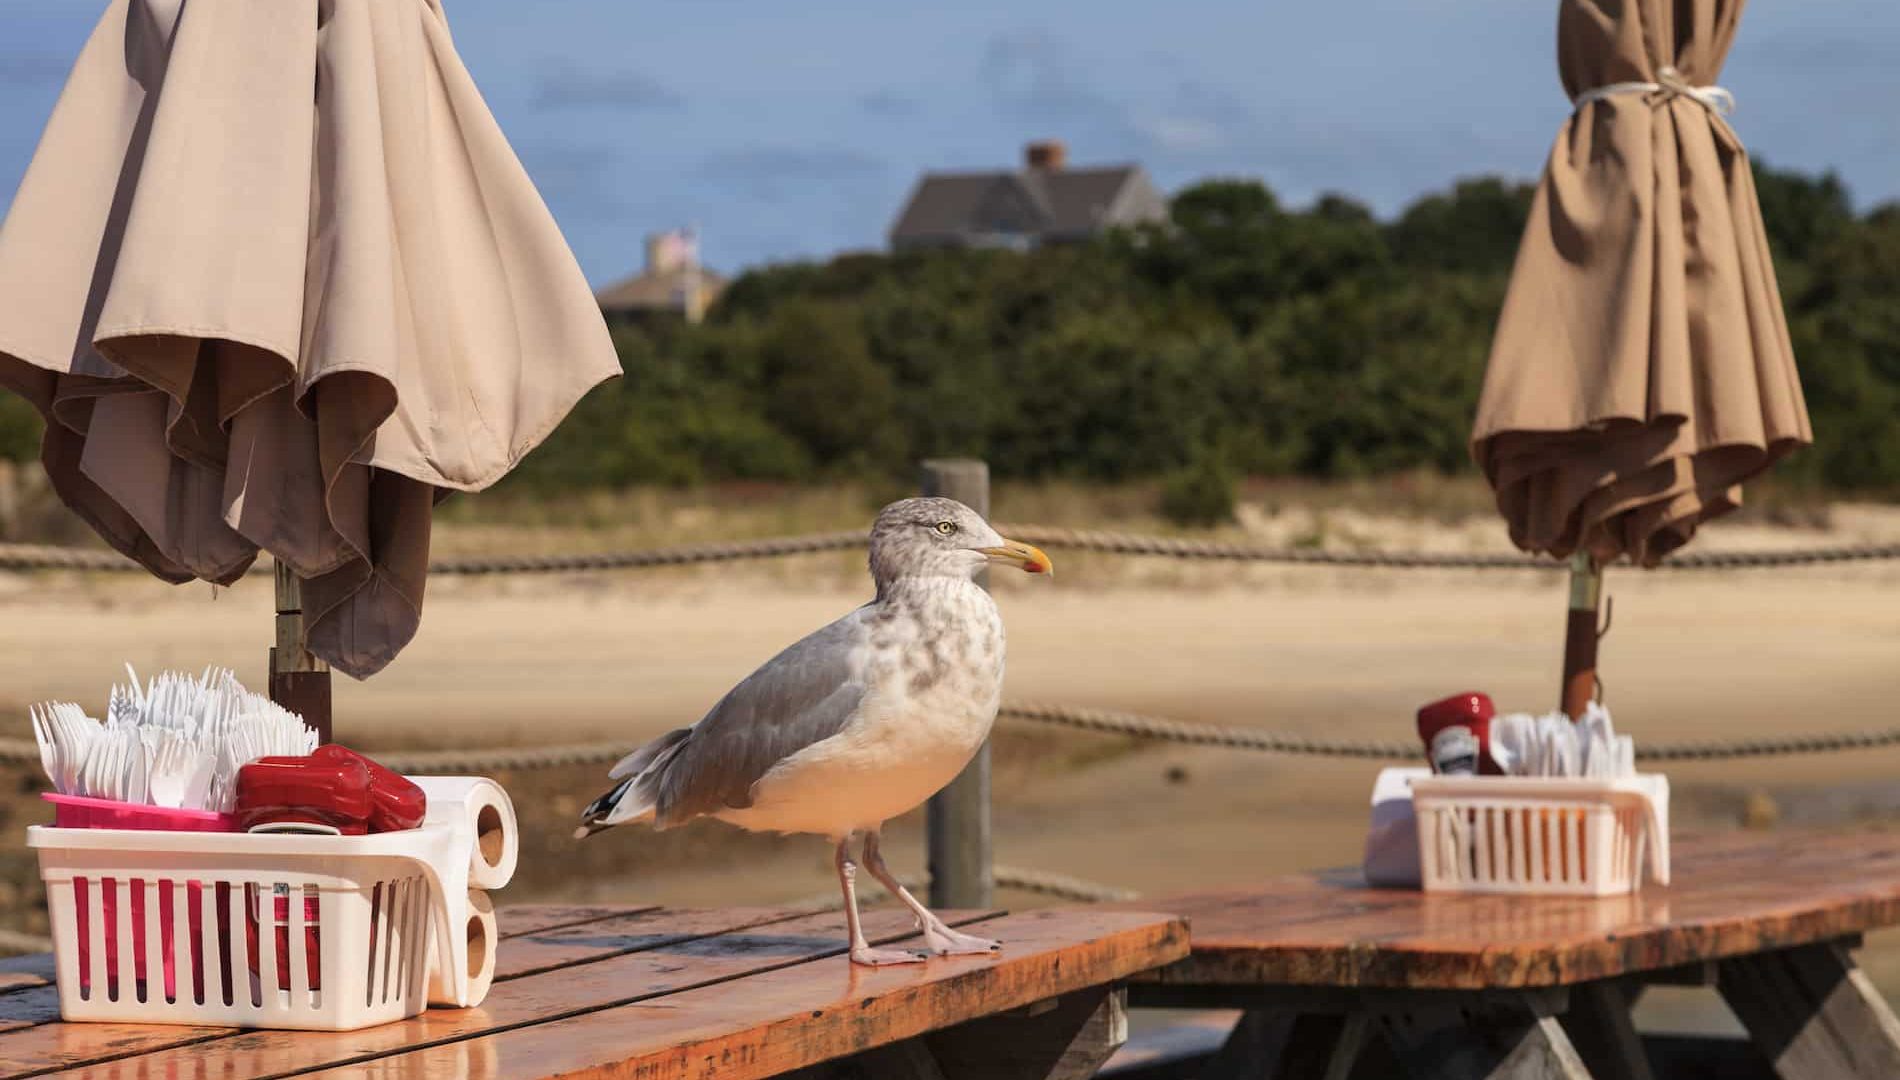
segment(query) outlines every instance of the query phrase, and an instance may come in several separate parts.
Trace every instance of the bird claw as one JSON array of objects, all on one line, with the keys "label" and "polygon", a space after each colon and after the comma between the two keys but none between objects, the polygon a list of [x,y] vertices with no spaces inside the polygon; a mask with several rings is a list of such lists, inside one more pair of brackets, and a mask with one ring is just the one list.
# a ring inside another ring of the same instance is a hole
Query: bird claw
[{"label": "bird claw", "polygon": [[927,956],[921,953],[905,950],[864,947],[851,950],[849,956],[851,963],[867,966],[888,966],[923,963],[927,961]]},{"label": "bird claw", "polygon": [[985,955],[1001,952],[1001,942],[964,934],[946,927],[925,927],[923,933],[925,943],[932,952],[938,955]]}]

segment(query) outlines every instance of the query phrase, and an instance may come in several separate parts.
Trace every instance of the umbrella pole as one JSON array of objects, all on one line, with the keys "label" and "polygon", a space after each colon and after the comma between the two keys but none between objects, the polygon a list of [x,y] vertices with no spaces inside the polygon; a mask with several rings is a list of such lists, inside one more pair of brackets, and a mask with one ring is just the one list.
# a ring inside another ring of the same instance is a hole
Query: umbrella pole
[{"label": "umbrella pole", "polygon": [[270,699],[298,715],[317,731],[320,744],[332,742],[331,680],[327,664],[306,650],[300,579],[283,561],[275,561],[276,622],[274,647],[270,651]]},{"label": "umbrella pole", "polygon": [[1597,685],[1597,660],[1599,637],[1599,614],[1603,569],[1589,553],[1578,551],[1570,559],[1570,586],[1561,689],[1561,709],[1572,721],[1580,718],[1588,704],[1594,699]]}]

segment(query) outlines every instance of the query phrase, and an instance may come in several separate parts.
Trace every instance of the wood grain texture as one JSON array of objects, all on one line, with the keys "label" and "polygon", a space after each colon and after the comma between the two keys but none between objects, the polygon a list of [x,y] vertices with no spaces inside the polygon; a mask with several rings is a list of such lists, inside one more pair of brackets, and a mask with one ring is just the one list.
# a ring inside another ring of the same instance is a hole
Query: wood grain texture
[{"label": "wood grain texture", "polygon": [[1255,886],[1142,900],[1136,906],[1180,913],[1194,926],[1191,958],[1135,980],[1158,985],[1392,987],[1459,989],[1559,986],[1829,940],[1900,923],[1900,833],[1787,831],[1675,837],[1673,886],[1605,899],[1454,894],[1368,888],[1354,869],[1275,878]]},{"label": "wood grain texture", "polygon": [[[479,1009],[431,1009],[416,1017],[354,1032],[251,1031],[91,1068],[85,1075],[100,1079],[159,1076],[254,1077],[337,1065],[562,1019],[597,1010],[720,983],[844,950],[846,936],[841,915],[821,915],[751,929],[754,908],[732,912],[700,911],[658,912],[629,918],[643,923],[643,948],[498,982]],[[865,932],[884,942],[915,932],[909,913],[886,910],[867,913]],[[501,945],[503,953],[529,944],[522,938],[508,938]],[[984,915],[964,913],[956,921],[967,923]]]},{"label": "wood grain texture", "polygon": [[1842,947],[1835,945],[1814,945],[1724,961],[1718,967],[1718,989],[1783,1080],[1887,1080],[1900,1076],[1900,1020]]},{"label": "wood grain texture", "polygon": [[[545,909],[515,908],[523,926],[556,924],[557,929],[504,935],[497,961],[497,983],[523,974],[671,945],[792,917],[781,909],[682,910],[662,913],[656,909],[619,907],[594,909],[566,907]],[[237,1030],[228,1028],[89,1024],[34,1034],[0,1037],[0,1075],[71,1068],[110,1056],[163,1052],[174,1047],[193,1046],[189,1053],[156,1059],[162,1063],[181,1058],[193,1061],[222,1061],[227,1055],[225,1048],[204,1046],[208,1040],[238,1036]],[[56,988],[49,983],[52,972],[50,955],[9,960],[15,971],[0,974],[24,980],[23,985],[0,995],[0,1034],[44,1024],[56,1026],[59,1016]]]},{"label": "wood grain texture", "polygon": [[[96,1023],[47,1023],[0,1033],[0,1076],[12,1077],[37,1075],[113,1059],[137,1060],[136,1056],[234,1034],[234,1029],[208,1026],[152,1025]],[[160,1076],[164,1074],[124,1072],[120,1075]]]},{"label": "wood grain texture", "polygon": [[50,953],[42,953],[0,959],[0,989],[10,990],[27,987],[53,984],[55,976],[54,956]]},{"label": "wood grain texture", "polygon": [[744,979],[421,1051],[378,1059],[318,1074],[331,1078],[426,1077],[507,1080],[511,1078],[713,1078],[736,1080],[776,1075],[1086,988],[1105,986],[1129,974],[1187,954],[1187,930],[1180,920],[1159,914],[1045,910],[985,922],[983,932],[1004,942],[1001,956],[938,958],[926,964],[874,969],[856,968],[840,957],[786,967]]},{"label": "wood grain texture", "polygon": [[1618,1077],[1622,1080],[1655,1080],[1631,1014],[1632,995],[1622,982],[1613,980],[1585,984],[1571,990],[1569,1009],[1558,1019],[1594,1077]]},{"label": "wood grain texture", "polygon": [[570,925],[549,930],[505,937],[497,956],[496,977],[498,981],[600,960],[613,956],[672,946],[680,942],[778,923],[798,917],[802,913],[788,909],[757,908],[657,910]]},{"label": "wood grain texture", "polygon": [[511,904],[496,907],[497,922],[500,938],[505,938],[540,932],[618,917],[623,917],[658,910],[656,905],[600,906]]},{"label": "wood grain texture", "polygon": [[1591,1074],[1546,1002],[1528,993],[1518,1000],[1502,999],[1456,1008],[1428,1006],[1417,1009],[1382,1012],[1378,1017],[1379,1028],[1409,1076],[1422,1080],[1592,1080]]},{"label": "wood grain texture", "polygon": [[1088,1080],[1128,1037],[1124,992],[1105,985],[1072,992],[1027,1010],[976,1019],[911,1041],[926,1043],[947,1080]]}]

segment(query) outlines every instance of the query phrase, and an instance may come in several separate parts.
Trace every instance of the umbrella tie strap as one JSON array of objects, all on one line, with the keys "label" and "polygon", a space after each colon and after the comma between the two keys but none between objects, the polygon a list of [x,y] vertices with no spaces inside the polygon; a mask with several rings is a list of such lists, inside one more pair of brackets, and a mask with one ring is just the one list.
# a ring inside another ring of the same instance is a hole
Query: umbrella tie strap
[{"label": "umbrella tie strap", "polygon": [[1586,104],[1623,94],[1662,94],[1667,99],[1686,96],[1717,115],[1725,117],[1734,112],[1735,100],[1731,92],[1720,86],[1695,86],[1686,81],[1674,67],[1665,65],[1658,70],[1656,82],[1635,81],[1612,83],[1586,90],[1575,99],[1574,106],[1580,110]]}]

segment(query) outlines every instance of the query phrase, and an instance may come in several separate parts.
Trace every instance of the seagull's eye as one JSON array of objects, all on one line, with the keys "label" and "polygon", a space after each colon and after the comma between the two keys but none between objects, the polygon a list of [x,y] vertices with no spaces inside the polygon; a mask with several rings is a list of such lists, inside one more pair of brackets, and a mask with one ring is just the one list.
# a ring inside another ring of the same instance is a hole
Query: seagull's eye
[{"label": "seagull's eye", "polygon": [[953,522],[947,520],[936,523],[935,529],[938,533],[947,536],[954,534],[958,531],[957,525]]}]

